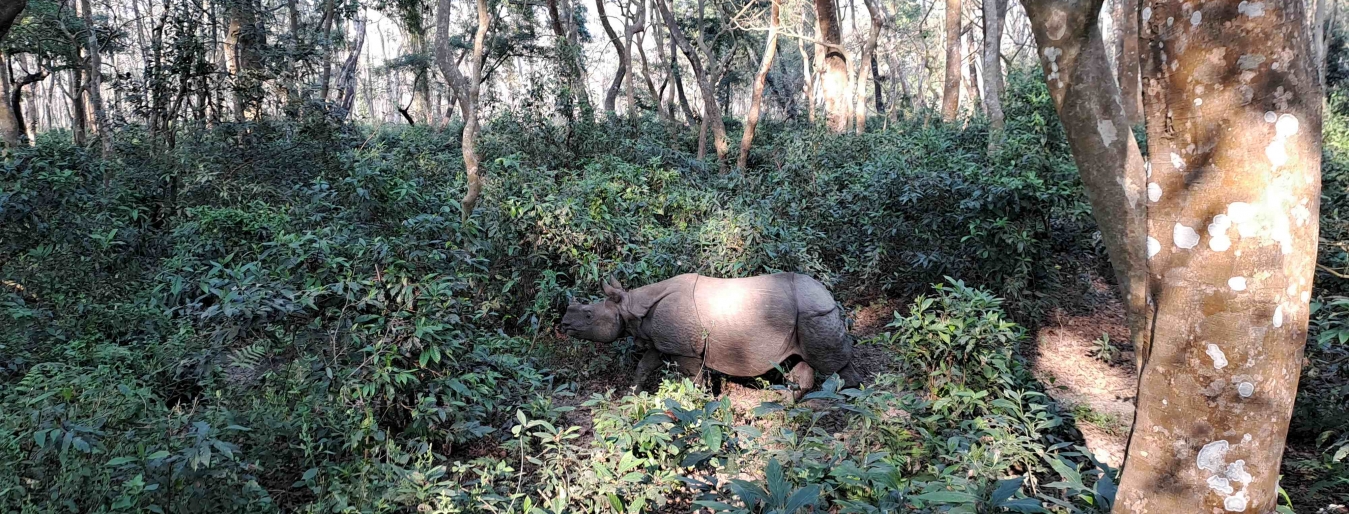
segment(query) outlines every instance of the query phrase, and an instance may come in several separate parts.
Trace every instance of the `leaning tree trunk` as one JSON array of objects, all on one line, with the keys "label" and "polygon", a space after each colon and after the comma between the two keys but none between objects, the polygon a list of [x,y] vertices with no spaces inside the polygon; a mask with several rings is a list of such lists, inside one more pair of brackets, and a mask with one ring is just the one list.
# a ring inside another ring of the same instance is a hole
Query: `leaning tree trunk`
[{"label": "leaning tree trunk", "polygon": [[990,152],[997,150],[1003,139],[1005,119],[1001,102],[1001,96],[1004,90],[1000,53],[1003,26],[1008,0],[984,0],[983,7],[984,25],[983,58],[983,83],[984,87],[983,98],[985,110],[989,118],[989,137],[988,148]]},{"label": "leaning tree trunk", "polygon": [[761,105],[767,76],[772,66],[777,49],[777,36],[780,19],[780,6],[778,0],[771,0],[769,31],[766,40],[764,53],[754,81],[751,101],[746,118],[736,167],[742,170],[746,168],[750,149],[760,115]]},{"label": "leaning tree trunk", "polygon": [[491,22],[491,14],[486,0],[476,0],[477,21],[471,53],[465,56],[469,69],[468,75],[462,74],[454,57],[449,34],[450,0],[439,0],[437,4],[436,23],[437,35],[435,56],[437,63],[456,95],[464,120],[461,142],[461,147],[466,173],[467,190],[461,201],[461,221],[467,221],[475,207],[483,187],[483,180],[479,171],[480,159],[475,146],[479,130],[478,112],[487,32]]},{"label": "leaning tree trunk", "polygon": [[1139,0],[1111,0],[1115,3],[1114,22],[1118,32],[1117,37],[1118,70],[1117,77],[1120,87],[1124,110],[1131,125],[1136,125],[1142,122],[1142,101],[1139,76],[1140,68],[1138,21],[1139,13]]},{"label": "leaning tree trunk", "polygon": [[959,101],[961,77],[962,73],[960,66],[962,60],[960,46],[961,24],[961,0],[946,0],[945,27],[946,61],[941,113],[943,121],[952,122],[957,118],[959,111]]},{"label": "leaning tree trunk", "polygon": [[971,111],[980,111],[984,109],[984,104],[980,94],[979,79],[977,65],[978,59],[974,58],[977,46],[976,46],[974,25],[972,21],[967,31],[967,38],[968,51],[971,58],[968,65],[968,80],[966,84],[967,95],[971,104]]},{"label": "leaning tree trunk", "polygon": [[338,109],[337,116],[339,120],[346,120],[354,106],[358,82],[357,71],[365,37],[366,21],[363,17],[353,22],[353,28],[356,38],[344,63],[337,81],[338,99]]},{"label": "leaning tree trunk", "polygon": [[1156,310],[1150,351],[1143,356],[1135,420],[1115,512],[1138,513],[1211,512],[1273,512],[1283,450],[1301,368],[1318,237],[1322,89],[1319,83],[1302,0],[1181,2],[1147,0],[1141,18],[1147,46],[1143,71],[1151,177],[1148,214],[1149,281]]},{"label": "leaning tree trunk", "polygon": [[822,89],[827,125],[830,131],[837,133],[847,132],[850,106],[848,91],[849,84],[847,58],[842,42],[841,29],[835,0],[814,0],[819,39],[823,47],[823,62],[818,63],[822,77]]},{"label": "leaning tree trunk", "polygon": [[623,40],[613,27],[607,16],[604,4],[606,0],[595,0],[596,8],[596,14],[599,19],[604,30],[618,54],[618,67],[605,95],[603,107],[605,112],[612,115],[616,113],[616,100],[620,93],[625,78],[629,72],[630,67],[629,52]]},{"label": "leaning tree trunk", "polygon": [[1127,318],[1137,355],[1145,354],[1150,327],[1147,291],[1145,177],[1144,163],[1119,102],[1119,91],[1108,62],[1097,18],[1103,0],[1076,2],[1072,0],[1023,0],[1033,31],[1046,81],[1080,173],[1119,287],[1125,299]]}]

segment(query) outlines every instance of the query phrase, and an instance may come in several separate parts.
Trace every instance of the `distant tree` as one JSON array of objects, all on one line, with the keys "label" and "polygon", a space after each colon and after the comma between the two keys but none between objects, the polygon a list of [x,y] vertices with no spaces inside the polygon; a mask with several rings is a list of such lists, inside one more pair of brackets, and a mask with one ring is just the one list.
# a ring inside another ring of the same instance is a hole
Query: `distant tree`
[{"label": "distant tree", "polygon": [[962,60],[960,46],[961,26],[961,0],[945,0],[945,38],[946,58],[941,111],[942,119],[947,122],[951,122],[955,120],[959,112],[959,102],[961,78],[962,73],[960,64]]},{"label": "distant tree", "polygon": [[983,61],[983,79],[984,89],[982,98],[986,112],[989,118],[989,141],[988,146],[990,151],[997,149],[1002,141],[1005,120],[1001,100],[1004,88],[1001,53],[1001,45],[1004,20],[1007,8],[1007,0],[983,0],[983,18],[984,32],[982,61]]},{"label": "distant tree", "polygon": [[[476,0],[476,25],[471,48],[466,52],[456,52],[452,45],[449,29],[451,11],[450,0],[438,0],[436,12],[436,57],[437,63],[455,95],[464,120],[461,141],[461,147],[467,178],[467,191],[461,202],[461,219],[466,221],[471,214],[482,191],[483,183],[479,168],[480,164],[476,143],[479,130],[478,110],[486,55],[487,34],[492,21],[492,16],[487,0]],[[467,74],[460,70],[460,62],[468,66]]]},{"label": "distant tree", "polygon": [[836,0],[814,0],[815,7],[818,48],[817,73],[821,74],[825,113],[829,130],[836,133],[842,133],[847,131],[850,119],[848,63],[847,49],[843,46],[842,29],[839,24],[839,18]]},{"label": "distant tree", "polygon": [[746,118],[737,161],[737,168],[744,169],[747,165],[749,152],[761,112],[761,106],[768,74],[772,67],[777,50],[778,31],[780,22],[780,5],[779,0],[770,0],[769,27],[766,39],[764,52],[761,59],[759,68],[754,80],[750,106]]}]

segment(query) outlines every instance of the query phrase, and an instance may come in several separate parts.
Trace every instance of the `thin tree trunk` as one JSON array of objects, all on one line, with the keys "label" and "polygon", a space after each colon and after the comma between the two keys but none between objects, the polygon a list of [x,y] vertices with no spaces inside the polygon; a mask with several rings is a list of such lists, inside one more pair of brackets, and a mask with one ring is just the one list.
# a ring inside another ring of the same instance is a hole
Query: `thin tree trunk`
[{"label": "thin tree trunk", "polygon": [[605,0],[595,0],[597,17],[618,54],[618,68],[612,81],[606,92],[603,107],[606,113],[613,115],[616,111],[616,100],[621,91],[622,85],[630,66],[627,48],[623,40],[616,32],[608,18],[604,6]]},{"label": "thin tree trunk", "polygon": [[113,136],[107,125],[107,119],[104,101],[102,96],[101,65],[101,55],[100,48],[93,22],[91,0],[79,0],[80,9],[86,28],[86,46],[89,57],[87,61],[89,81],[87,87],[88,101],[92,116],[95,133],[100,143],[100,156],[105,159],[110,157],[113,151]]},{"label": "thin tree trunk", "polygon": [[[16,148],[20,145],[24,129],[23,125],[19,120],[20,113],[16,111],[8,102],[0,102],[0,126],[0,137],[5,147],[11,149]],[[0,42],[3,42],[13,24],[26,6],[26,0],[17,0],[0,5]],[[4,66],[4,70],[0,72],[6,78],[5,90],[9,91],[8,74],[10,56],[0,53],[0,66]]]},{"label": "thin tree trunk", "polygon": [[71,102],[72,140],[76,146],[84,146],[86,142],[86,131],[87,115],[83,98],[84,83],[83,68],[75,67],[70,70],[72,86],[68,96]]},{"label": "thin tree trunk", "polygon": [[[802,68],[804,102],[807,106],[808,118],[809,123],[814,125],[816,121],[815,99],[814,90],[815,74],[812,68],[812,61],[810,55],[805,52],[805,43],[803,39],[799,38],[797,40],[799,53],[801,54]],[[808,15],[808,11],[803,10],[803,33],[809,33],[807,29],[809,25]]]},{"label": "thin tree trunk", "polygon": [[[672,38],[688,60],[700,85],[700,93],[704,106],[703,124],[711,131],[720,169],[723,173],[729,169],[728,160],[729,146],[721,116],[721,110],[716,98],[715,80],[704,67],[698,54],[682,31],[669,7],[664,0],[657,0],[656,2]],[[700,149],[700,158],[704,152]]]},{"label": "thin tree trunk", "polygon": [[971,111],[982,111],[984,107],[980,92],[980,83],[976,64],[979,60],[976,56],[978,46],[976,46],[974,24],[972,21],[967,32],[967,37],[968,53],[970,56],[968,67],[968,81],[966,82],[967,92],[971,105]]},{"label": "thin tree trunk", "polygon": [[754,82],[752,96],[743,131],[737,163],[737,168],[743,170],[747,167],[747,162],[756,127],[759,120],[764,89],[767,77],[773,63],[777,49],[778,30],[780,21],[780,6],[778,0],[771,0],[769,23],[769,29],[766,40],[764,53]]},{"label": "thin tree trunk", "polygon": [[335,9],[335,4],[336,0],[324,0],[324,5],[323,14],[320,25],[320,32],[324,40],[323,65],[323,71],[321,77],[320,101],[326,104],[329,97],[331,80],[332,56],[330,52],[331,48],[332,27],[336,16]]},{"label": "thin tree trunk", "polygon": [[1117,39],[1118,72],[1117,77],[1126,116],[1132,126],[1143,122],[1141,88],[1139,77],[1140,69],[1138,17],[1139,17],[1139,0],[1111,0],[1115,3],[1114,21],[1118,32]]},{"label": "thin tree trunk", "polygon": [[983,98],[984,106],[989,118],[989,137],[988,148],[989,152],[996,151],[1004,137],[1005,118],[1001,102],[1004,86],[1001,65],[1000,52],[1004,20],[1007,7],[1007,0],[984,0],[983,7],[984,24],[983,61],[984,68],[983,79],[984,90]]},{"label": "thin tree trunk", "polygon": [[960,68],[961,60],[960,42],[961,24],[961,0],[945,0],[945,9],[946,61],[941,113],[943,121],[952,122],[957,118],[959,111],[959,101],[961,77],[962,73]]},{"label": "thin tree trunk", "polygon": [[1128,513],[1229,512],[1274,512],[1280,465],[1303,359],[1318,238],[1323,93],[1318,78],[1302,0],[1278,0],[1239,4],[1234,0],[1189,4],[1150,0],[1143,3],[1143,38],[1149,42],[1142,68],[1146,89],[1144,102],[1152,176],[1149,188],[1148,226],[1149,282],[1155,309],[1151,346],[1143,353],[1136,413],[1115,511]]},{"label": "thin tree trunk", "polygon": [[848,59],[842,44],[841,28],[835,0],[814,0],[819,41],[825,45],[821,70],[823,74],[823,88],[824,102],[827,125],[832,132],[838,133],[847,132],[850,106],[848,91],[849,82],[848,71]]},{"label": "thin tree trunk", "polygon": [[364,44],[366,22],[364,18],[353,21],[353,29],[356,39],[338,77],[337,88],[340,95],[339,99],[337,116],[339,120],[346,120],[354,106],[357,89],[357,74],[360,55]]},{"label": "thin tree trunk", "polygon": [[886,109],[885,98],[882,93],[883,91],[882,85],[884,80],[879,71],[879,59],[877,59],[873,48],[868,58],[870,63],[870,67],[873,84],[875,107],[877,113],[885,113]]},{"label": "thin tree trunk", "polygon": [[467,179],[467,191],[461,202],[461,221],[466,222],[472,213],[483,188],[483,180],[479,172],[480,160],[475,146],[479,130],[478,111],[486,47],[486,37],[491,21],[491,14],[486,0],[476,0],[477,21],[471,54],[464,59],[468,61],[469,73],[466,77],[460,70],[451,50],[449,32],[450,0],[438,0],[436,18],[437,35],[436,48],[436,60],[443,73],[458,97],[464,124],[461,140],[461,146]]},{"label": "thin tree trunk", "polygon": [[[870,31],[861,52],[862,60],[855,76],[856,100],[854,128],[857,134],[864,134],[866,126],[867,112],[866,78],[869,71],[873,71],[873,57],[880,32],[885,23],[882,13],[874,4],[874,0],[863,0],[871,20]],[[879,88],[877,90],[877,100],[880,100]]]}]

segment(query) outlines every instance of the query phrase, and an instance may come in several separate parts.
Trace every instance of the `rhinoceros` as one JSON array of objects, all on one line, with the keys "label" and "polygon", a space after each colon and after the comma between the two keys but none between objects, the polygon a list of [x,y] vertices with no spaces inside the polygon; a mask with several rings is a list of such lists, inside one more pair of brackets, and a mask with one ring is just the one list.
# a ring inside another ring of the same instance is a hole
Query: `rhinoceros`
[{"label": "rhinoceros", "polygon": [[745,278],[723,279],[688,273],[629,291],[613,278],[601,286],[607,299],[587,305],[571,301],[560,327],[569,336],[604,344],[631,335],[644,352],[637,369],[634,388],[640,388],[649,374],[661,364],[663,355],[673,358],[684,373],[698,376],[703,367],[736,377],[761,376],[779,365],[792,367],[787,377],[798,385],[797,399],[813,386],[815,374],[826,377],[838,372],[847,387],[857,385],[859,377],[851,364],[853,337],[849,335],[838,304],[822,283],[798,273],[778,273]]}]

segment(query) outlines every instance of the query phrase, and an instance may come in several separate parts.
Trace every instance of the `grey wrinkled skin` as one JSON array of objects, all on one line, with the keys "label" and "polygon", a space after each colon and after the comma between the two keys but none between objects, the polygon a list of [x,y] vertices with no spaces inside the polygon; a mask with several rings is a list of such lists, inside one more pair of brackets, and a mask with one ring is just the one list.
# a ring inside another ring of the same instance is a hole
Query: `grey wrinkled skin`
[{"label": "grey wrinkled skin", "polygon": [[606,300],[590,304],[571,303],[560,326],[567,335],[604,344],[625,336],[633,336],[640,346],[647,348],[637,369],[635,388],[643,384],[648,374],[660,365],[664,356],[673,359],[685,373],[696,374],[703,366],[730,376],[753,377],[762,375],[791,359],[797,361],[787,377],[800,386],[797,399],[813,386],[815,374],[824,378],[837,372],[848,387],[857,385],[860,379],[851,364],[853,339],[848,333],[839,307],[823,284],[807,276],[788,272],[744,278],[722,279],[686,274],[626,292],[615,279],[603,285]]}]

